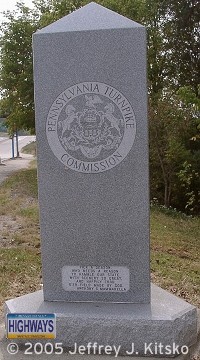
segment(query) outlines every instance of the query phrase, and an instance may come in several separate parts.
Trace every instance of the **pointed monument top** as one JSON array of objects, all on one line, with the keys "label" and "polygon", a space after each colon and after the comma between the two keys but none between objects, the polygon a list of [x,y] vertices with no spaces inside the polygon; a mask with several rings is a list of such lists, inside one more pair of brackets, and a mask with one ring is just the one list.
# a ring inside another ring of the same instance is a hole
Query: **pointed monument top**
[{"label": "pointed monument top", "polygon": [[100,30],[111,29],[124,28],[143,27],[139,24],[100,5],[95,3],[96,2],[92,2],[62,18],[38,31],[37,30],[37,34],[46,33],[50,33],[74,31]]}]

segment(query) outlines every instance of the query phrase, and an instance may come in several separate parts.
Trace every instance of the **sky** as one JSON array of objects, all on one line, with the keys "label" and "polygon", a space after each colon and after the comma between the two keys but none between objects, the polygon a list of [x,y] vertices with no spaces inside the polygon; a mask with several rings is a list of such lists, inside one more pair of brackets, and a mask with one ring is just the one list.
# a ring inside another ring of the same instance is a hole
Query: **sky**
[{"label": "sky", "polygon": [[[19,0],[0,0],[0,23],[3,19],[3,14],[2,16],[1,12],[9,10],[14,10],[15,8],[15,6],[18,1]],[[31,7],[32,1],[33,0],[23,0],[24,4],[30,7]]]}]

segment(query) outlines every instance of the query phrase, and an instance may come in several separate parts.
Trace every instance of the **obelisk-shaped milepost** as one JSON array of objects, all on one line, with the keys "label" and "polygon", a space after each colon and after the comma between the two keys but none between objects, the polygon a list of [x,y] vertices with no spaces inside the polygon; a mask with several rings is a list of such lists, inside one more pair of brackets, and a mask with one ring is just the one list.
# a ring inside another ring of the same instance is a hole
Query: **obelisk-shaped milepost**
[{"label": "obelisk-shaped milepost", "polygon": [[[92,353],[121,355],[154,356],[176,356],[172,349],[189,347],[197,341],[197,313],[194,307],[182,300],[153,285],[150,298],[149,259],[149,220],[147,114],[146,107],[146,48],[144,27],[94,3],[90,4],[37,32],[34,36],[34,65],[36,120],[38,151],[38,171],[43,273],[44,289],[7,301],[5,308],[7,313],[21,313],[27,321],[27,313],[31,313],[31,318],[49,314],[56,322],[55,349],[69,348],[80,354]],[[24,339],[19,331],[20,341],[27,342],[27,332]],[[39,342],[45,336],[39,328]]]},{"label": "obelisk-shaped milepost", "polygon": [[37,32],[34,36],[34,60],[36,121],[38,152],[38,168],[44,291],[45,300],[90,301],[150,303],[149,256],[149,222],[147,116],[146,103],[146,47],[144,27],[93,2]]}]

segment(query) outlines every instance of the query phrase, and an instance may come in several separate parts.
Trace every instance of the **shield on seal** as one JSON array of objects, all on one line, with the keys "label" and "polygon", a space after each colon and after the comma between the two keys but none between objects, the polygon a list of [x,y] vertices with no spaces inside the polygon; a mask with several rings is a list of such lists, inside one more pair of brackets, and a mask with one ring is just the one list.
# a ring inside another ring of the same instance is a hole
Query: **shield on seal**
[{"label": "shield on seal", "polygon": [[84,139],[88,141],[92,144],[101,134],[101,129],[100,127],[102,122],[101,115],[95,110],[97,109],[85,109],[83,113],[81,114],[79,118],[79,122],[82,127],[82,135]]}]

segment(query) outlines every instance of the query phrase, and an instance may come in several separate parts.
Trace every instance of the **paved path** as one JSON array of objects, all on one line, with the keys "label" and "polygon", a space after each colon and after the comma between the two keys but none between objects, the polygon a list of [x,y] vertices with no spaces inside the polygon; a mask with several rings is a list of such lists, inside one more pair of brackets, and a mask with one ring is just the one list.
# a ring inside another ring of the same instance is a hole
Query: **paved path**
[{"label": "paved path", "polygon": [[[11,139],[10,139],[7,137],[0,137],[0,155],[1,161],[3,161],[12,157],[12,144]],[[36,137],[34,136],[19,136],[18,139],[18,147],[19,153],[23,147],[28,144],[36,140]],[[14,156],[16,156],[16,141],[14,138]]]},{"label": "paved path", "polygon": [[0,165],[0,184],[12,173],[16,171],[21,169],[26,168],[29,166],[30,161],[34,159],[34,156],[32,155],[23,154],[21,158],[11,159],[7,160],[3,162],[3,165]]}]

